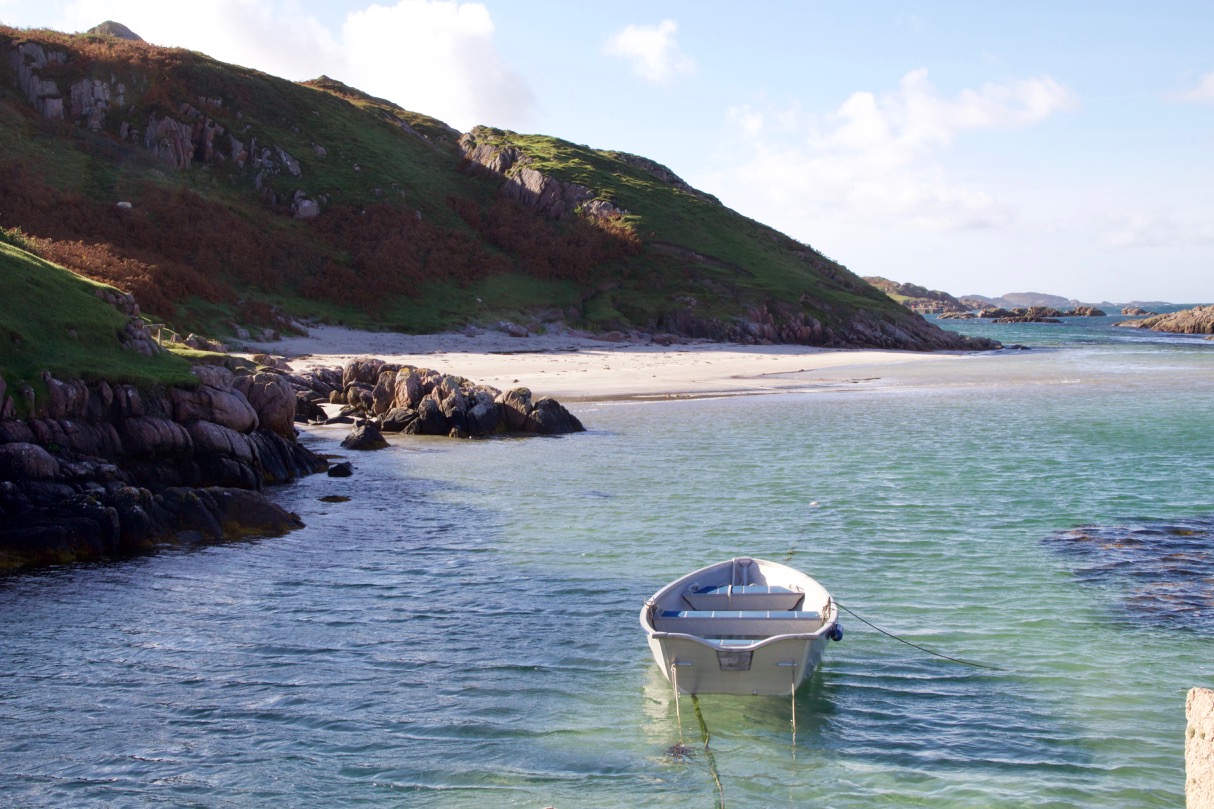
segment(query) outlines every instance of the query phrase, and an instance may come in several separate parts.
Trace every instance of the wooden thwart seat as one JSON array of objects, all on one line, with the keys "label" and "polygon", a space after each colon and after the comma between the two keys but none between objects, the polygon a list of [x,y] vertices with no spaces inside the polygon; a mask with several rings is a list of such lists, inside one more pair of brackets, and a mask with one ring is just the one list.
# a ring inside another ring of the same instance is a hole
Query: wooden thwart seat
[{"label": "wooden thwart seat", "polygon": [[804,597],[804,593],[779,586],[750,584],[752,585],[722,585],[684,594],[686,600],[694,610],[766,610],[789,611],[796,610]]},{"label": "wooden thwart seat", "polygon": [[657,631],[681,633],[705,637],[719,638],[724,636],[765,637],[783,634],[796,634],[813,632],[822,626],[822,615],[814,611],[780,610],[664,610],[654,616],[654,627]]}]

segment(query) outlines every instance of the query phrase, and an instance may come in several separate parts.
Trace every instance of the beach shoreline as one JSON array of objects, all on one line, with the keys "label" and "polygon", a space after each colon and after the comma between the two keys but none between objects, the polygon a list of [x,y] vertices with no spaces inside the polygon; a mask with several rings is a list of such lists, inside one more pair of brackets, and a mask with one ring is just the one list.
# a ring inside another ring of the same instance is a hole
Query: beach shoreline
[{"label": "beach shoreline", "polygon": [[666,345],[635,339],[608,340],[572,331],[517,337],[498,330],[420,335],[363,331],[337,326],[310,326],[307,335],[249,344],[249,350],[284,358],[296,374],[318,367],[340,366],[357,357],[374,357],[392,363],[430,368],[504,390],[525,386],[538,396],[549,396],[565,401],[655,400],[792,393],[850,388],[858,384],[878,383],[894,370],[912,365],[929,372],[934,362],[942,382],[970,352],[920,352],[874,349],[835,349],[783,344],[755,346],[694,340]]}]

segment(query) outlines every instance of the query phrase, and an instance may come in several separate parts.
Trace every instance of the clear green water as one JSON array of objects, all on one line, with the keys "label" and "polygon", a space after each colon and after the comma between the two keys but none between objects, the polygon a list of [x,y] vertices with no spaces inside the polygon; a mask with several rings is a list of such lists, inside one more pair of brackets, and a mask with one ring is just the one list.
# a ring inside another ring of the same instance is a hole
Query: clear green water
[{"label": "clear green water", "polygon": [[[291,536],[12,578],[0,583],[0,800],[19,806],[336,806],[537,807],[994,806],[1174,807],[1183,804],[1184,696],[1189,687],[1214,683],[1214,576],[1188,575],[1184,557],[1138,574],[1135,559],[1157,563],[1151,543],[1130,552],[1126,575],[1092,577],[1093,556],[1073,553],[1058,533],[1089,524],[1109,533],[1187,519],[1206,527],[1214,513],[1214,351],[1193,341],[1093,346],[970,358],[955,363],[948,385],[931,387],[923,364],[882,368],[879,380],[836,392],[657,403],[582,404],[573,408],[591,432],[557,439],[485,441],[402,440],[392,449],[355,458],[355,478],[310,478],[275,495],[309,524]],[[712,741],[706,754],[690,699],[681,701],[683,734],[695,753],[686,763],[666,755],[680,737],[674,706],[646,646],[636,617],[643,599],[678,574],[734,554],[786,561],[817,577],[844,604],[879,626],[926,648],[1000,668],[980,670],[928,655],[845,617],[846,636],[797,695],[794,750],[788,699],[704,696],[698,704]],[[1185,621],[1169,619],[1167,589],[1186,591]],[[335,450],[341,432],[309,437],[321,449]],[[1198,531],[1192,557],[1210,554],[1210,533]],[[350,503],[322,504],[328,494],[348,495]]]}]

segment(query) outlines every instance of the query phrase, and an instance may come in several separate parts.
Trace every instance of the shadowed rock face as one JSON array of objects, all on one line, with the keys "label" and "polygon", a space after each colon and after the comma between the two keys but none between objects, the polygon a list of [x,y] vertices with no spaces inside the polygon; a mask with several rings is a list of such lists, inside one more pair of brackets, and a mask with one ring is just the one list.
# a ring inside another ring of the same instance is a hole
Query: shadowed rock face
[{"label": "shadowed rock face", "polygon": [[125,486],[77,494],[65,486],[61,492],[48,487],[22,487],[10,481],[0,483],[0,509],[8,515],[0,525],[0,572],[43,566],[141,553],[153,550],[157,544],[195,544],[242,537],[280,535],[303,525],[297,516],[252,491],[236,488],[166,488],[155,494],[147,489]]},{"label": "shadowed rock face", "polygon": [[1214,607],[1211,603],[1210,582],[1214,577],[1214,515],[1171,522],[1157,521],[1133,521],[1119,524],[1082,526],[1053,534],[1043,541],[1051,548],[1069,559],[1075,576],[1082,582],[1116,591],[1125,619],[1136,624],[1187,630],[1214,635]]},{"label": "shadowed rock face", "polygon": [[47,379],[47,396],[29,400],[33,417],[16,418],[12,407],[6,407],[8,418],[0,418],[0,572],[138,552],[162,542],[208,541],[235,536],[282,533],[300,525],[298,518],[273,505],[258,492],[262,487],[326,469],[327,463],[295,441],[293,424],[296,396],[293,386],[274,373],[237,377],[223,368],[201,367],[194,369],[201,385],[144,394],[129,386]]}]

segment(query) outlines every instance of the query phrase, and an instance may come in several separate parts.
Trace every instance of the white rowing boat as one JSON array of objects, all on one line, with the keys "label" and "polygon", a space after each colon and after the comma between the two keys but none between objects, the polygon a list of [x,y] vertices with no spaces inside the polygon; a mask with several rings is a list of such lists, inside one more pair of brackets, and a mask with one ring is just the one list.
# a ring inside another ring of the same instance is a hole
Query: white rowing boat
[{"label": "white rowing boat", "polygon": [[819,664],[828,641],[842,639],[837,607],[828,592],[813,578],[785,565],[754,558],[735,558],[699,569],[665,586],[646,601],[639,618],[658,666],[678,692],[690,694],[742,694],[765,695],[790,694]]}]

